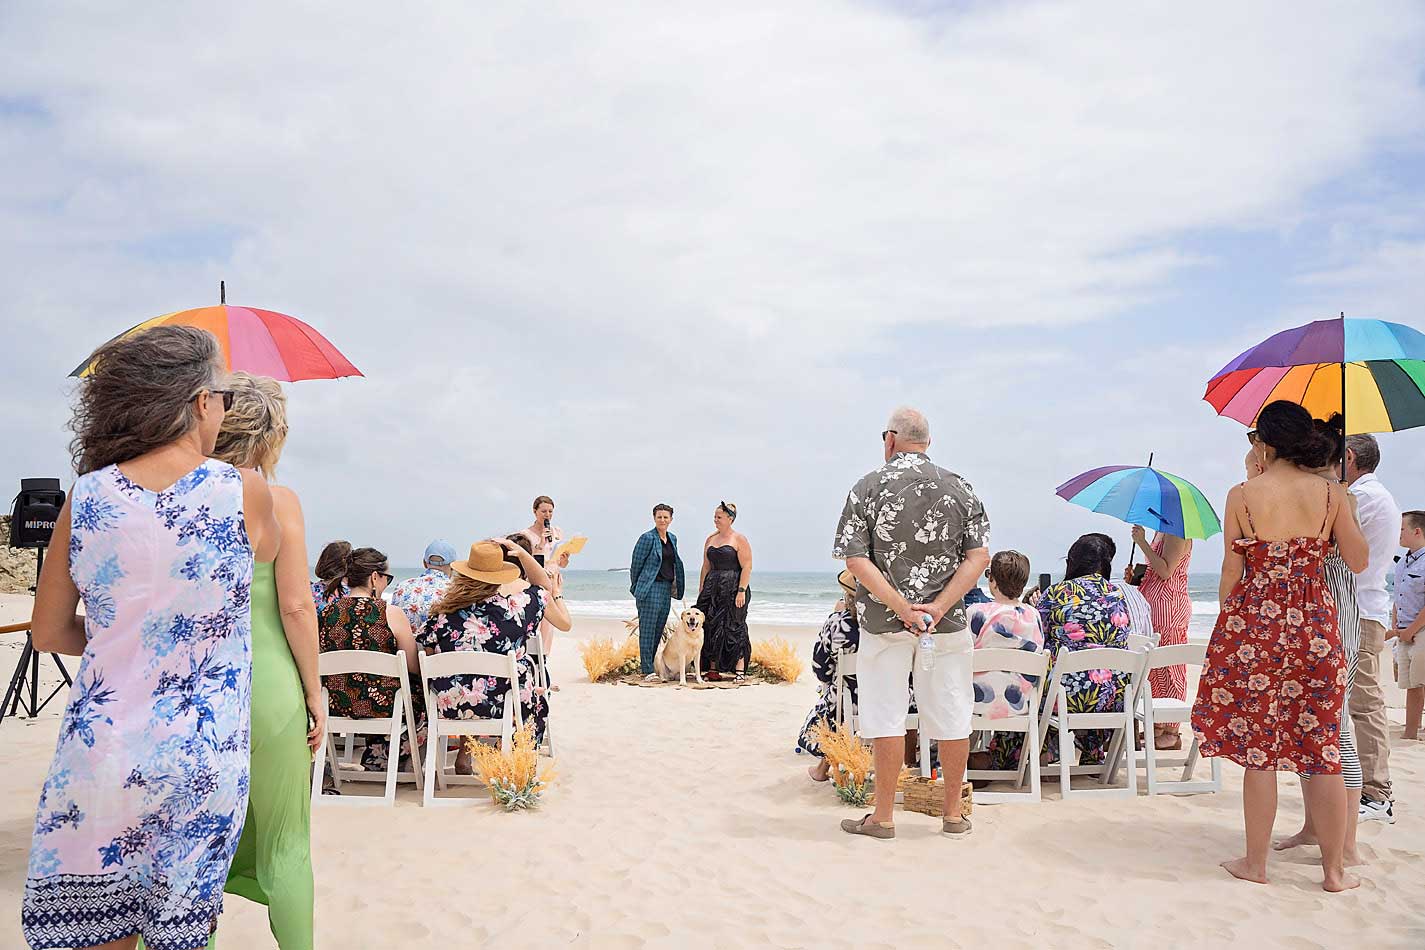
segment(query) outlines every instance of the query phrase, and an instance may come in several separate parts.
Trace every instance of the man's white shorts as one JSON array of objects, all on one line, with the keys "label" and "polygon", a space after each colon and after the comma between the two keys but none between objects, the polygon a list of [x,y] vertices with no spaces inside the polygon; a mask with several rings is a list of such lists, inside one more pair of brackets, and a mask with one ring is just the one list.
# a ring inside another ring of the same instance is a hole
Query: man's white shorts
[{"label": "man's white shorts", "polygon": [[856,662],[860,732],[864,738],[904,737],[909,705],[909,687],[913,665],[919,727],[930,740],[957,740],[969,737],[973,708],[973,638],[968,629],[959,632],[934,635],[935,658],[932,670],[921,670],[916,663],[918,643],[909,635],[878,635],[863,631],[858,646]]},{"label": "man's white shorts", "polygon": [[[1425,686],[1425,633],[1421,633],[1412,643],[1406,644],[1396,638],[1394,642],[1393,651],[1397,675],[1397,686],[1402,689],[1408,689]],[[858,671],[860,661],[858,656]]]}]

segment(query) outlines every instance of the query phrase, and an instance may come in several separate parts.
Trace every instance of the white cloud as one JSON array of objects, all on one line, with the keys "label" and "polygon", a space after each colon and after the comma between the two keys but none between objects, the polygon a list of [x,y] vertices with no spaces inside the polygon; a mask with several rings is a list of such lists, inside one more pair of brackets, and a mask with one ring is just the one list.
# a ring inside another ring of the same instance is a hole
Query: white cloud
[{"label": "white cloud", "polygon": [[[998,538],[1039,552],[1079,524],[1047,496],[1059,479],[1105,459],[1092,430],[1105,424],[1126,456],[1181,439],[1184,475],[1215,468],[1191,453],[1235,450],[1237,433],[1197,402],[1205,379],[1232,351],[1126,354],[1107,368],[1099,348],[1115,346],[1104,318],[1155,299],[1205,259],[1184,240],[1216,229],[1271,228],[1302,215],[1312,192],[1420,133],[1422,13],[1415,5],[1221,5],[1188,10],[1025,4],[906,16],[871,4],[443,6],[248,4],[224,9],[10,6],[0,28],[0,89],[47,112],[0,119],[8,173],[0,186],[4,326],[31,328],[23,368],[0,384],[0,408],[24,436],[13,477],[57,465],[58,379],[96,342],[151,313],[210,302],[218,277],[228,278],[232,300],[293,312],[327,332],[370,378],[297,386],[286,476],[305,496],[314,534],[377,541],[408,562],[434,528],[458,538],[517,526],[534,493],[555,494],[570,525],[596,534],[589,558],[615,564],[654,500],[673,500],[690,536],[719,497],[738,499],[769,567],[822,565],[843,486],[875,461],[875,436],[890,405],[914,398],[936,414],[944,456],[994,494]],[[926,326],[977,348],[928,354],[913,345]],[[928,377],[926,364],[963,368]],[[1037,350],[1066,355],[1046,367]]]}]

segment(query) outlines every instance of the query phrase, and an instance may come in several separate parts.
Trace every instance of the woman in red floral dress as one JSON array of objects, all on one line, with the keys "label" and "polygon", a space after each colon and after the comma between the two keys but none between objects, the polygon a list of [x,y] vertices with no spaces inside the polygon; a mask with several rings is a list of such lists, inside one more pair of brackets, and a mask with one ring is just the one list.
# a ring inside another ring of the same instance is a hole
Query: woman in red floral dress
[{"label": "woman in red floral dress", "polygon": [[1276,771],[1310,773],[1301,785],[1316,814],[1331,816],[1319,830],[1325,890],[1338,892],[1360,884],[1344,870],[1342,859],[1345,836],[1344,784],[1340,773],[1339,732],[1347,669],[1338,633],[1336,604],[1326,585],[1323,564],[1333,538],[1351,569],[1364,569],[1369,550],[1354,519],[1337,517],[1345,508],[1345,490],[1311,473],[1331,451],[1329,440],[1317,433],[1306,409],[1281,400],[1265,407],[1259,417],[1257,449],[1266,473],[1229,493],[1224,529],[1226,545],[1220,587],[1221,612],[1211,640],[1192,715],[1192,725],[1204,756],[1226,756],[1246,768],[1243,783],[1246,855],[1222,865],[1237,878],[1266,884],[1266,866],[1276,808]]}]

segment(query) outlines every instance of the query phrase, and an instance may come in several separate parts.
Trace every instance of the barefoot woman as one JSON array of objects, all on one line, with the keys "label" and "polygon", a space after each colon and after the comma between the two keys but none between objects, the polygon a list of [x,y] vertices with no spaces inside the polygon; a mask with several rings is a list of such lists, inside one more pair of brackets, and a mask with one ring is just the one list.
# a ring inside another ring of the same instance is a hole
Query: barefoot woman
[{"label": "barefoot woman", "polygon": [[1325,890],[1340,891],[1360,884],[1343,869],[1346,811],[1338,741],[1347,670],[1339,635],[1337,606],[1326,584],[1325,559],[1333,538],[1349,568],[1363,568],[1369,552],[1356,521],[1346,515],[1345,490],[1309,472],[1327,462],[1332,447],[1303,407],[1280,400],[1265,407],[1259,417],[1257,451],[1265,474],[1230,491],[1224,526],[1226,544],[1220,586],[1221,612],[1209,646],[1191,722],[1205,756],[1224,756],[1242,765],[1246,855],[1223,864],[1235,877],[1259,883],[1267,882],[1267,861],[1276,809],[1276,771],[1312,775],[1302,783],[1320,839]]}]

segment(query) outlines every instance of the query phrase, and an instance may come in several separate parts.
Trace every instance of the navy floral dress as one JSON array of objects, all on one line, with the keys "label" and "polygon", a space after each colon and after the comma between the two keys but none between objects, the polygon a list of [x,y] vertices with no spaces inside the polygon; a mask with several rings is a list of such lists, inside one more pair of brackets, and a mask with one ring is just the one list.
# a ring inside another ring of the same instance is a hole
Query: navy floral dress
[{"label": "navy floral dress", "polygon": [[[417,637],[418,644],[429,654],[462,651],[474,651],[516,655],[519,674],[519,696],[522,720],[534,723],[536,744],[542,742],[548,714],[547,697],[535,689],[535,662],[526,654],[529,639],[536,636],[546,608],[546,592],[540,588],[531,587],[514,595],[498,594],[486,601],[449,613],[433,613]],[[436,700],[433,714],[449,719],[502,717],[509,688],[505,679],[460,675],[430,679]]]},{"label": "navy floral dress", "polygon": [[[838,655],[843,652],[855,654],[859,643],[860,632],[853,610],[841,609],[832,612],[820,631],[812,652],[813,672],[819,684],[818,700],[805,720],[797,741],[797,752],[821,757],[820,745],[809,735],[812,727],[823,720],[832,725],[837,721],[836,698],[836,665]],[[851,710],[855,710],[857,695],[856,677],[852,675],[846,678]]]},{"label": "navy floral dress", "polygon": [[[1040,599],[1038,606],[1045,635],[1045,647],[1050,654],[1049,684],[1060,652],[1102,648],[1127,648],[1130,625],[1128,608],[1124,596],[1117,586],[1102,576],[1095,574],[1062,582],[1049,588]],[[1130,678],[1128,674],[1106,670],[1091,670],[1069,675],[1064,679],[1069,713],[1121,711]],[[1082,730],[1073,732],[1082,765],[1103,762],[1111,734],[1110,730]],[[990,748],[994,769],[1009,769],[1017,765],[1023,742],[1023,734],[996,733]],[[1051,729],[1045,749],[1057,761],[1058,749],[1056,733]]]}]

